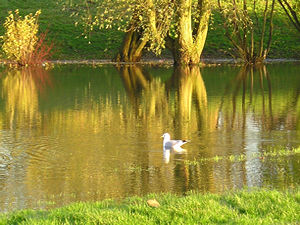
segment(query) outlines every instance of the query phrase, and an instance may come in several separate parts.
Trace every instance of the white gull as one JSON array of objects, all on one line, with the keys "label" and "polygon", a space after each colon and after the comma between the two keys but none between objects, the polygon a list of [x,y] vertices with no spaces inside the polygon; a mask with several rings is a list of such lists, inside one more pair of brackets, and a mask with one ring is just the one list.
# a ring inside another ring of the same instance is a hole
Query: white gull
[{"label": "white gull", "polygon": [[172,149],[176,151],[183,151],[185,150],[181,148],[182,145],[190,141],[186,140],[172,140],[170,139],[170,135],[169,133],[165,133],[161,136],[164,138],[163,141],[163,146],[164,150],[168,149]]}]

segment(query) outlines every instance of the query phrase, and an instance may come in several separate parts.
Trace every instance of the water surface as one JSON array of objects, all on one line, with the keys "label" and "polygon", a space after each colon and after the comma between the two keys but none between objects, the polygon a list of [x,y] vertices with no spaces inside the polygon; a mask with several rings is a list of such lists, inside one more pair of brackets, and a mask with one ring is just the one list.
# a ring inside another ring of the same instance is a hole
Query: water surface
[{"label": "water surface", "polygon": [[[288,153],[300,145],[300,99],[300,64],[278,64],[254,69],[231,66],[182,68],[138,66],[104,66],[98,67],[74,65],[57,66],[52,69],[16,70],[1,69],[0,82],[0,207],[1,211],[29,208],[47,208],[60,206],[76,201],[94,201],[109,198],[119,198],[156,192],[170,192],[183,194],[191,190],[219,193],[229,189],[237,189],[245,187],[261,187],[282,189],[298,187],[300,182],[299,153]],[[186,153],[163,152],[161,135],[168,131],[174,138],[188,139],[192,141],[185,145]],[[277,154],[263,155],[273,151]]]}]

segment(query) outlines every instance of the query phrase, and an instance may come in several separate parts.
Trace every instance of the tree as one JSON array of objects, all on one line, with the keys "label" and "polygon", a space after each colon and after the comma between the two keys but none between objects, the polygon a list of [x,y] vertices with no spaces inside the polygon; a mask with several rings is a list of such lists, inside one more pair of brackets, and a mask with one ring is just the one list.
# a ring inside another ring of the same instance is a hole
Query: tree
[{"label": "tree", "polygon": [[114,59],[114,61],[121,62],[137,62],[141,60],[143,49],[144,49],[146,45],[148,40],[144,38],[142,38],[142,35],[137,31],[131,30],[127,32],[126,31],[123,41],[122,45],[118,53]]},{"label": "tree", "polygon": [[118,54],[115,58],[116,61],[126,61],[135,62],[140,60],[142,54],[142,50],[146,48],[158,55],[164,47],[164,39],[169,30],[174,13],[174,4],[172,0],[148,0],[144,1],[138,0],[77,0],[73,1],[66,1],[64,7],[66,9],[72,12],[72,16],[76,16],[77,20],[76,24],[81,23],[84,28],[84,33],[86,38],[95,28],[104,29],[115,29],[123,31],[125,34],[122,45]]},{"label": "tree", "polygon": [[[164,44],[165,43],[164,38],[165,38],[170,26],[173,13],[173,3],[167,0],[155,1],[155,4],[152,0],[148,0],[144,2],[137,1],[133,4],[132,13],[129,23],[123,29],[125,32],[123,43],[117,56],[115,61],[136,62],[141,60],[142,52],[148,43],[148,49],[158,55],[161,53],[161,49],[165,47]],[[118,29],[122,29],[121,24],[118,24]],[[100,20],[105,21],[105,17]]]},{"label": "tree", "polygon": [[82,4],[75,6],[80,10],[75,13],[85,26],[87,32],[93,31],[95,27],[102,29],[116,28],[125,32],[125,37],[121,48],[116,60],[125,61],[139,61],[141,57],[142,51],[145,48],[159,55],[166,46],[166,39],[168,39],[167,45],[171,50],[173,54],[175,63],[180,64],[195,64],[199,63],[206,37],[210,13],[209,0],[147,0],[143,1],[139,0],[91,0],[78,2]]},{"label": "tree", "polygon": [[287,15],[289,19],[296,29],[300,32],[300,22],[298,18],[298,17],[300,13],[300,2],[296,0],[297,1],[279,0],[278,1],[284,10]]},{"label": "tree", "polygon": [[200,57],[202,53],[206,39],[210,14],[210,4],[208,0],[200,0],[196,1],[188,0],[178,0],[176,6],[176,11],[175,15],[176,21],[176,25],[174,30],[174,34],[175,34],[171,40],[170,48],[173,54],[175,64],[198,64],[200,61]]},{"label": "tree", "polygon": [[218,0],[218,5],[224,19],[225,34],[230,41],[234,45],[235,52],[233,52],[234,56],[241,58],[246,64],[253,64],[262,63],[266,58],[270,50],[273,31],[273,16],[275,0],[265,0],[258,2],[255,0],[250,1],[242,0]]}]

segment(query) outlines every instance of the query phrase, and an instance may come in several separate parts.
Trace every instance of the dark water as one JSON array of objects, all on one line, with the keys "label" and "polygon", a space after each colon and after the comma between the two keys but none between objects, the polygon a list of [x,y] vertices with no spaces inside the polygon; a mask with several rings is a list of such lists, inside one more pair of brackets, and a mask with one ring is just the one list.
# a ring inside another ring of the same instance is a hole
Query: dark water
[{"label": "dark water", "polygon": [[[147,67],[122,67],[60,66],[47,70],[36,69],[19,71],[2,68],[0,78],[0,208],[2,212],[27,208],[49,208],[63,205],[76,201],[93,201],[109,198],[121,198],[134,195],[141,195],[151,192],[170,192],[182,194],[190,190],[218,193],[228,189],[237,189],[245,187],[261,187],[282,189],[298,187],[300,182],[300,154],[292,151],[300,145],[300,65],[290,64],[279,64],[255,69],[227,66],[199,68]],[[185,145],[186,153],[163,152],[161,135],[167,131],[175,138],[191,139],[191,142]]]}]

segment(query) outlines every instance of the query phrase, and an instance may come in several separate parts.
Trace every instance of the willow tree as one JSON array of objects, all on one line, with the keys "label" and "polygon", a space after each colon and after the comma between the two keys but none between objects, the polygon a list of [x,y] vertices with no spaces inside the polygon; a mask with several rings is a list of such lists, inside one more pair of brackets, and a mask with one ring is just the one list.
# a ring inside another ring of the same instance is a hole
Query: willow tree
[{"label": "willow tree", "polygon": [[275,0],[263,0],[259,1],[253,0],[248,1],[246,0],[218,0],[218,5],[224,19],[225,36],[230,40],[234,47],[233,55],[242,59],[247,64],[255,64],[263,62],[266,58],[270,50],[273,31],[273,19]]},{"label": "willow tree", "polygon": [[298,0],[278,0],[278,1],[284,10],[289,19],[296,29],[300,32],[300,1]]},{"label": "willow tree", "polygon": [[172,51],[175,63],[180,64],[194,64],[199,63],[206,37],[210,12],[209,0],[115,0],[98,0],[88,1],[77,1],[78,5],[76,5],[77,11],[75,14],[78,15],[86,28],[86,32],[92,31],[97,27],[101,29],[109,29],[111,28],[121,30],[125,32],[124,40],[116,60],[121,61],[139,61],[141,57],[143,49],[149,50],[159,55],[166,46],[166,39],[168,39],[167,45]]},{"label": "willow tree", "polygon": [[210,5],[209,0],[199,0],[195,1],[189,0],[176,0],[175,17],[175,24],[173,32],[173,37],[171,34],[170,37],[169,46],[173,54],[175,64],[198,64],[200,61],[200,57],[202,53],[206,39],[210,14]]}]

